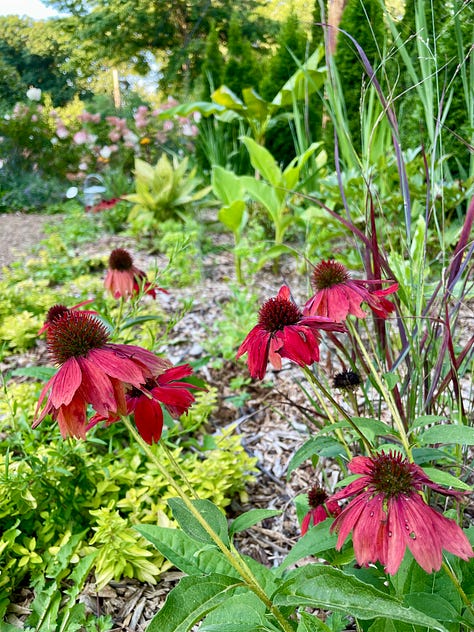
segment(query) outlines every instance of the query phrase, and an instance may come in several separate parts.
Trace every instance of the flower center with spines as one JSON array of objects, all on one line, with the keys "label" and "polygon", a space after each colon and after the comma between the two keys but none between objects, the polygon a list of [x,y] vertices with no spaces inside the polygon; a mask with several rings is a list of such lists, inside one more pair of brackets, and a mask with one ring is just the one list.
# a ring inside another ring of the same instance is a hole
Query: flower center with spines
[{"label": "flower center with spines", "polygon": [[281,330],[286,326],[297,324],[302,319],[302,313],[296,305],[287,299],[278,297],[274,297],[265,302],[260,309],[259,314],[259,324],[267,331],[271,333]]},{"label": "flower center with spines", "polygon": [[389,498],[396,498],[401,495],[411,495],[416,489],[416,484],[414,480],[414,473],[409,461],[401,456],[390,452],[389,454],[382,453],[373,459],[371,479],[371,483],[377,493],[380,493]]},{"label": "flower center with spines", "polygon": [[308,503],[311,508],[316,508],[324,504],[328,498],[328,496],[324,489],[316,486],[311,489],[308,493]]},{"label": "flower center with spines", "polygon": [[64,305],[60,304],[56,304],[48,310],[46,318],[46,322],[50,324],[61,317],[70,310]]},{"label": "flower center with spines", "polygon": [[123,271],[127,271],[131,269],[133,265],[133,260],[131,256],[127,250],[121,248],[117,248],[111,252],[109,259],[109,266],[112,270]]},{"label": "flower center with spines", "polygon": [[61,365],[72,357],[85,357],[90,350],[101,348],[108,342],[109,336],[106,328],[98,319],[91,315],[84,312],[67,310],[63,315],[52,321],[48,330],[47,343],[48,351],[51,357],[56,364]]},{"label": "flower center with spines", "polygon": [[320,262],[314,269],[312,274],[311,283],[312,286],[315,291],[326,289],[346,282],[351,278],[345,266],[333,260]]}]

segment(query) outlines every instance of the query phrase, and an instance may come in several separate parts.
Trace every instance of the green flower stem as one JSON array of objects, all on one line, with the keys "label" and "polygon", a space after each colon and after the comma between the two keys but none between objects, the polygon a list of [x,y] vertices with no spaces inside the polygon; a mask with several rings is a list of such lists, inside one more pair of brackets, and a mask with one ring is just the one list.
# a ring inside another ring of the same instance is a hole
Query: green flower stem
[{"label": "green flower stem", "polygon": [[465,593],[459,582],[458,578],[456,576],[449,565],[444,561],[442,563],[442,567],[451,580],[455,587],[462,601],[466,605],[470,612],[474,615],[474,605],[471,600]]},{"label": "green flower stem", "polygon": [[399,433],[401,441],[408,459],[413,462],[413,460],[411,449],[405,429],[404,425],[390,391],[386,388],[363,343],[353,323],[347,318],[347,324],[362,353],[374,379],[392,415],[392,417]]},{"label": "green flower stem", "polygon": [[171,464],[180,477],[186,485],[191,495],[197,500],[200,498],[190,483],[185,473],[179,464],[174,457],[171,451],[163,441],[159,443],[161,448],[164,451]]},{"label": "green flower stem", "polygon": [[202,516],[180,486],[167,471],[149,445],[144,441],[135,428],[128,417],[121,417],[130,433],[153,463],[170,486],[174,490],[184,503],[188,509],[209,535],[231,565],[240,575],[249,589],[255,593],[277,620],[285,632],[294,632],[293,628],[279,610],[272,602],[261,587],[243,559],[237,552],[233,553],[226,546],[218,534],[212,528]]},{"label": "green flower stem", "polygon": [[[321,393],[319,387],[316,386],[312,379],[308,375],[308,379],[310,379],[313,390],[320,403],[326,414],[331,424],[335,424],[336,422]],[[344,447],[347,455],[349,459],[352,459],[352,453],[347,443],[341,430],[336,428],[335,432],[337,437]]]},{"label": "green flower stem", "polygon": [[[374,451],[373,447],[364,434],[357,426],[349,415],[332,396],[310,369],[306,366],[303,366],[302,369],[314,388],[315,393],[317,393],[319,398],[318,388],[338,411],[348,422],[361,439],[369,455],[373,455]],[[349,456],[351,459],[352,455],[349,451]]]}]

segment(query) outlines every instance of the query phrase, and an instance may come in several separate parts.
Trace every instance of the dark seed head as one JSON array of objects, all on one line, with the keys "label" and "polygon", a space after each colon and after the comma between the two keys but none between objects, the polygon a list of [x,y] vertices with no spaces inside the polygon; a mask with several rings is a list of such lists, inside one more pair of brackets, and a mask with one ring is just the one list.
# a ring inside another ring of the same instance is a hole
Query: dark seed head
[{"label": "dark seed head", "polygon": [[96,318],[92,315],[79,311],[66,310],[61,316],[52,321],[48,329],[47,340],[47,344],[48,350],[53,360],[56,364],[61,365],[72,357],[85,357],[90,350],[103,347],[107,342],[109,337],[105,326]]},{"label": "dark seed head", "polygon": [[380,493],[389,498],[396,498],[401,495],[411,495],[416,489],[414,477],[415,475],[412,464],[400,454],[391,452],[387,454],[382,453],[373,459],[373,463],[371,477],[371,483],[377,493]]},{"label": "dark seed head", "polygon": [[333,260],[321,261],[314,269],[312,274],[311,283],[314,290],[317,291],[335,286],[336,285],[343,283],[349,280],[350,276],[345,266]]},{"label": "dark seed head", "polygon": [[338,389],[352,391],[356,389],[361,385],[361,379],[359,374],[353,371],[345,370],[335,375],[333,379],[333,387]]},{"label": "dark seed head", "polygon": [[57,320],[70,310],[67,307],[61,304],[56,304],[49,309],[47,313],[46,319],[46,323],[50,324],[56,320]]},{"label": "dark seed head", "polygon": [[109,258],[109,265],[110,269],[114,270],[123,271],[127,271],[131,269],[133,265],[133,261],[132,257],[127,250],[121,248],[117,248],[112,251]]},{"label": "dark seed head", "polygon": [[321,505],[325,503],[328,497],[328,496],[324,489],[318,486],[314,486],[308,493],[308,502],[310,507],[314,509]]},{"label": "dark seed head", "polygon": [[266,301],[261,308],[259,312],[259,324],[267,331],[273,333],[283,329],[285,326],[297,324],[302,318],[302,313],[296,305],[287,299],[277,296]]}]

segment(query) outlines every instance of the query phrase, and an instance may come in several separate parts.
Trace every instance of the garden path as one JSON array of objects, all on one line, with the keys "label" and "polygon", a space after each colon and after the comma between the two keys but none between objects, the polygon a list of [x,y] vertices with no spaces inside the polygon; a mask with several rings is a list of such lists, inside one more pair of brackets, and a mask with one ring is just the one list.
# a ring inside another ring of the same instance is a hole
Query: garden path
[{"label": "garden path", "polygon": [[49,215],[34,213],[17,213],[0,214],[0,278],[2,275],[2,268],[16,261],[21,261],[31,250],[36,245],[43,239],[45,235],[43,229],[45,224],[51,223],[52,217]]}]

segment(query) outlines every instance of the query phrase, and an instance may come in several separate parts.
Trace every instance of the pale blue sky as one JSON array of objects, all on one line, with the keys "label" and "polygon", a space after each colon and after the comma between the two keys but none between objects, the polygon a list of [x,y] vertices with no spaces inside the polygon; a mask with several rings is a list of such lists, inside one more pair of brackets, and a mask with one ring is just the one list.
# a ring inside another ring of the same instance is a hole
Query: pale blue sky
[{"label": "pale blue sky", "polygon": [[44,19],[58,14],[51,7],[47,7],[39,0],[0,0],[0,15],[18,15],[22,16],[26,15],[35,19]]}]

